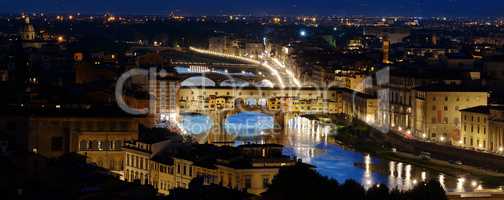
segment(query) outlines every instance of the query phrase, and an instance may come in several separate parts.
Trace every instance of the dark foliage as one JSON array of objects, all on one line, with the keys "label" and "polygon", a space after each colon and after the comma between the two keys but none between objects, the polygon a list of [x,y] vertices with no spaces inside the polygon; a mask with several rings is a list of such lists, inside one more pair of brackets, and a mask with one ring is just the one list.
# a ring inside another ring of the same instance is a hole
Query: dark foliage
[{"label": "dark foliage", "polygon": [[366,199],[369,200],[379,200],[390,199],[391,195],[391,193],[389,193],[389,188],[383,185],[375,185],[367,190],[366,195]]},{"label": "dark foliage", "polygon": [[410,200],[430,200],[434,199],[439,200],[447,200],[447,198],[444,190],[439,182],[434,180],[424,183],[422,183],[417,186],[412,190],[406,193]]},{"label": "dark foliage", "polygon": [[272,181],[272,183],[267,191],[263,194],[263,198],[267,200],[277,200],[300,199],[325,199],[329,196],[335,196],[338,194],[337,190],[339,186],[337,181],[324,177],[308,167],[303,165],[298,165],[294,167],[289,167],[281,169],[279,173]]},{"label": "dark foliage", "polygon": [[169,200],[213,200],[217,199],[222,200],[246,200],[255,198],[251,195],[237,190],[230,189],[217,185],[204,185],[204,177],[198,177],[193,179],[189,185],[189,189],[177,188],[170,191],[170,195],[166,198]]},{"label": "dark foliage", "polygon": [[85,157],[75,154],[70,154],[54,159],[47,159],[34,154],[27,155],[16,155],[15,159],[8,159],[3,160],[10,166],[5,170],[16,175],[8,176],[1,176],[7,178],[6,184],[1,184],[4,191],[7,195],[7,199],[51,199],[55,200],[80,199],[84,200],[91,199],[102,199],[133,200],[140,199],[144,200],[157,199],[157,193],[154,188],[131,183],[127,183],[120,180],[105,170],[95,166],[87,164]]}]

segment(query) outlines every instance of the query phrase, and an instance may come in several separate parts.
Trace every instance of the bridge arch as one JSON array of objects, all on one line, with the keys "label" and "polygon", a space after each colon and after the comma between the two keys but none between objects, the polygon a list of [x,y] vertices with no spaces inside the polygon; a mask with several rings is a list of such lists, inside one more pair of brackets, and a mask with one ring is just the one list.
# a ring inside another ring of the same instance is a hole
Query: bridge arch
[{"label": "bridge arch", "polygon": [[200,86],[207,87],[215,87],[216,85],[215,81],[203,76],[194,76],[196,77],[191,77],[184,80],[181,84],[182,87],[202,87]]},{"label": "bridge arch", "polygon": [[265,88],[272,88],[274,87],[274,83],[271,81],[267,79],[263,79],[265,80],[262,80],[254,84],[256,87]]},{"label": "bridge arch", "polygon": [[249,87],[251,84],[248,82],[241,79],[237,79],[233,78],[221,82],[220,85],[222,87]]},{"label": "bridge arch", "polygon": [[266,107],[268,103],[268,99],[266,98],[259,98],[257,104],[258,106],[262,107]]},{"label": "bridge arch", "polygon": [[252,97],[249,97],[245,99],[245,105],[250,106],[254,106],[258,105],[258,100],[256,98]]}]

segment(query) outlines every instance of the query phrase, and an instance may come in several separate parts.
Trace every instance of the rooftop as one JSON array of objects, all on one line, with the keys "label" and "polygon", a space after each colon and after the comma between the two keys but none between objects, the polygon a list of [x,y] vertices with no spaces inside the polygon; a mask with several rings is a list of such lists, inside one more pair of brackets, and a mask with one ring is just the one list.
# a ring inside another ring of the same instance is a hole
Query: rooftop
[{"label": "rooftop", "polygon": [[280,166],[286,163],[295,162],[295,161],[281,154],[282,145],[272,144],[267,144],[263,145],[257,144],[249,144],[237,147],[230,147],[228,146],[220,147],[208,144],[190,144],[180,143],[171,145],[153,157],[155,160],[165,164],[172,164],[174,159],[181,159],[191,161],[198,166],[213,169],[220,165],[236,168],[264,168]]},{"label": "rooftop", "polygon": [[491,109],[492,110],[495,110],[504,111],[504,105],[481,105],[483,106],[478,106],[465,109],[459,110],[462,112],[480,113],[483,114],[490,114]]},{"label": "rooftop", "polygon": [[148,144],[152,144],[168,140],[175,141],[181,141],[182,137],[176,133],[175,133],[163,128],[148,128],[140,125],[139,130],[139,142],[145,143]]},{"label": "rooftop", "polygon": [[430,84],[432,85],[428,85],[417,87],[414,89],[418,91],[433,92],[487,92],[488,94],[488,90],[486,87],[479,85],[474,85],[454,84]]},{"label": "rooftop", "polygon": [[146,116],[144,115],[133,115],[125,112],[118,107],[114,105],[86,105],[82,104],[62,105],[57,105],[54,107],[49,107],[49,105],[45,107],[30,107],[30,105],[22,105],[24,104],[16,105],[11,104],[9,105],[4,105],[0,107],[0,115],[20,116],[43,117],[68,117],[91,118],[128,118],[128,119],[137,117],[141,118]]},{"label": "rooftop", "polygon": [[338,90],[341,92],[352,94],[355,94],[356,96],[368,99],[375,99],[377,98],[376,94],[370,94],[364,93],[347,88],[339,88]]}]

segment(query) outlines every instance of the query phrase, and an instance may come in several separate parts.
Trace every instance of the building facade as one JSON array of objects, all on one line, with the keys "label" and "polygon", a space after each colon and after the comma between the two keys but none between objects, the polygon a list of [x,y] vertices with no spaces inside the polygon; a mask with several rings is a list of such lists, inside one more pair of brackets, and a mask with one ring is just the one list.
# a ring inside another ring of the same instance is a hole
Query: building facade
[{"label": "building facade", "polygon": [[373,95],[362,93],[355,91],[346,89],[342,89],[342,113],[348,116],[352,116],[352,117],[360,120],[369,124],[374,124],[377,122],[378,108],[378,99],[376,95]]},{"label": "building facade", "polygon": [[255,88],[238,88],[240,89],[225,87],[206,87],[202,88],[188,87],[181,87],[178,93],[178,104],[180,112],[190,112],[226,110],[231,110],[241,103],[246,106],[255,106],[267,108],[273,111],[277,111],[281,110],[285,112],[318,112],[339,113],[341,102],[340,93],[337,88],[332,89],[319,91],[319,90],[309,88],[301,89],[293,89],[263,88],[259,89]]},{"label": "building facade", "polygon": [[462,123],[460,110],[481,105],[487,105],[487,101],[489,94],[481,89],[477,89],[465,88],[459,85],[432,85],[430,86],[415,88],[416,96],[415,112],[416,126],[415,137],[422,138],[443,143],[456,144],[460,142],[461,138],[461,133]]},{"label": "building facade", "polygon": [[296,165],[297,161],[288,158],[281,155],[282,149],[282,145],[244,145],[236,148],[228,147],[218,147],[211,145],[183,144],[177,143],[165,143],[164,149],[159,151],[154,150],[153,146],[161,144],[149,145],[139,141],[130,143],[125,146],[125,180],[129,182],[137,181],[143,184],[151,185],[158,190],[159,193],[168,195],[170,190],[176,188],[188,188],[191,181],[196,178],[203,178],[205,184],[219,184],[225,187],[239,190],[258,195],[265,191],[281,167]]},{"label": "building facade", "polygon": [[463,120],[462,123],[462,136],[463,138],[460,142],[460,146],[467,148],[483,151],[486,151],[496,153],[504,153],[504,106],[496,106],[490,105],[488,106],[479,106],[465,109],[461,111]]}]

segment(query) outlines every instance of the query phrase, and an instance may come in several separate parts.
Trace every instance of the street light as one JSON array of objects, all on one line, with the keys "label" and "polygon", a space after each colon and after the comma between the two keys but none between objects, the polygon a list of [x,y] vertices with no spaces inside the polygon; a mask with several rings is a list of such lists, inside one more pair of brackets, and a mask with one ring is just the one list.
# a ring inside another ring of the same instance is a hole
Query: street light
[{"label": "street light", "polygon": [[472,181],[471,184],[472,187],[474,187],[478,186],[477,181]]},{"label": "street light", "polygon": [[300,33],[301,38],[302,37],[306,37],[307,36],[307,32],[305,30],[301,30]]},{"label": "street light", "polygon": [[445,137],[443,136],[441,136],[440,139],[441,142],[444,142],[445,141]]},{"label": "street light", "polygon": [[58,36],[57,39],[58,42],[60,43],[64,42],[64,37],[62,36]]}]

